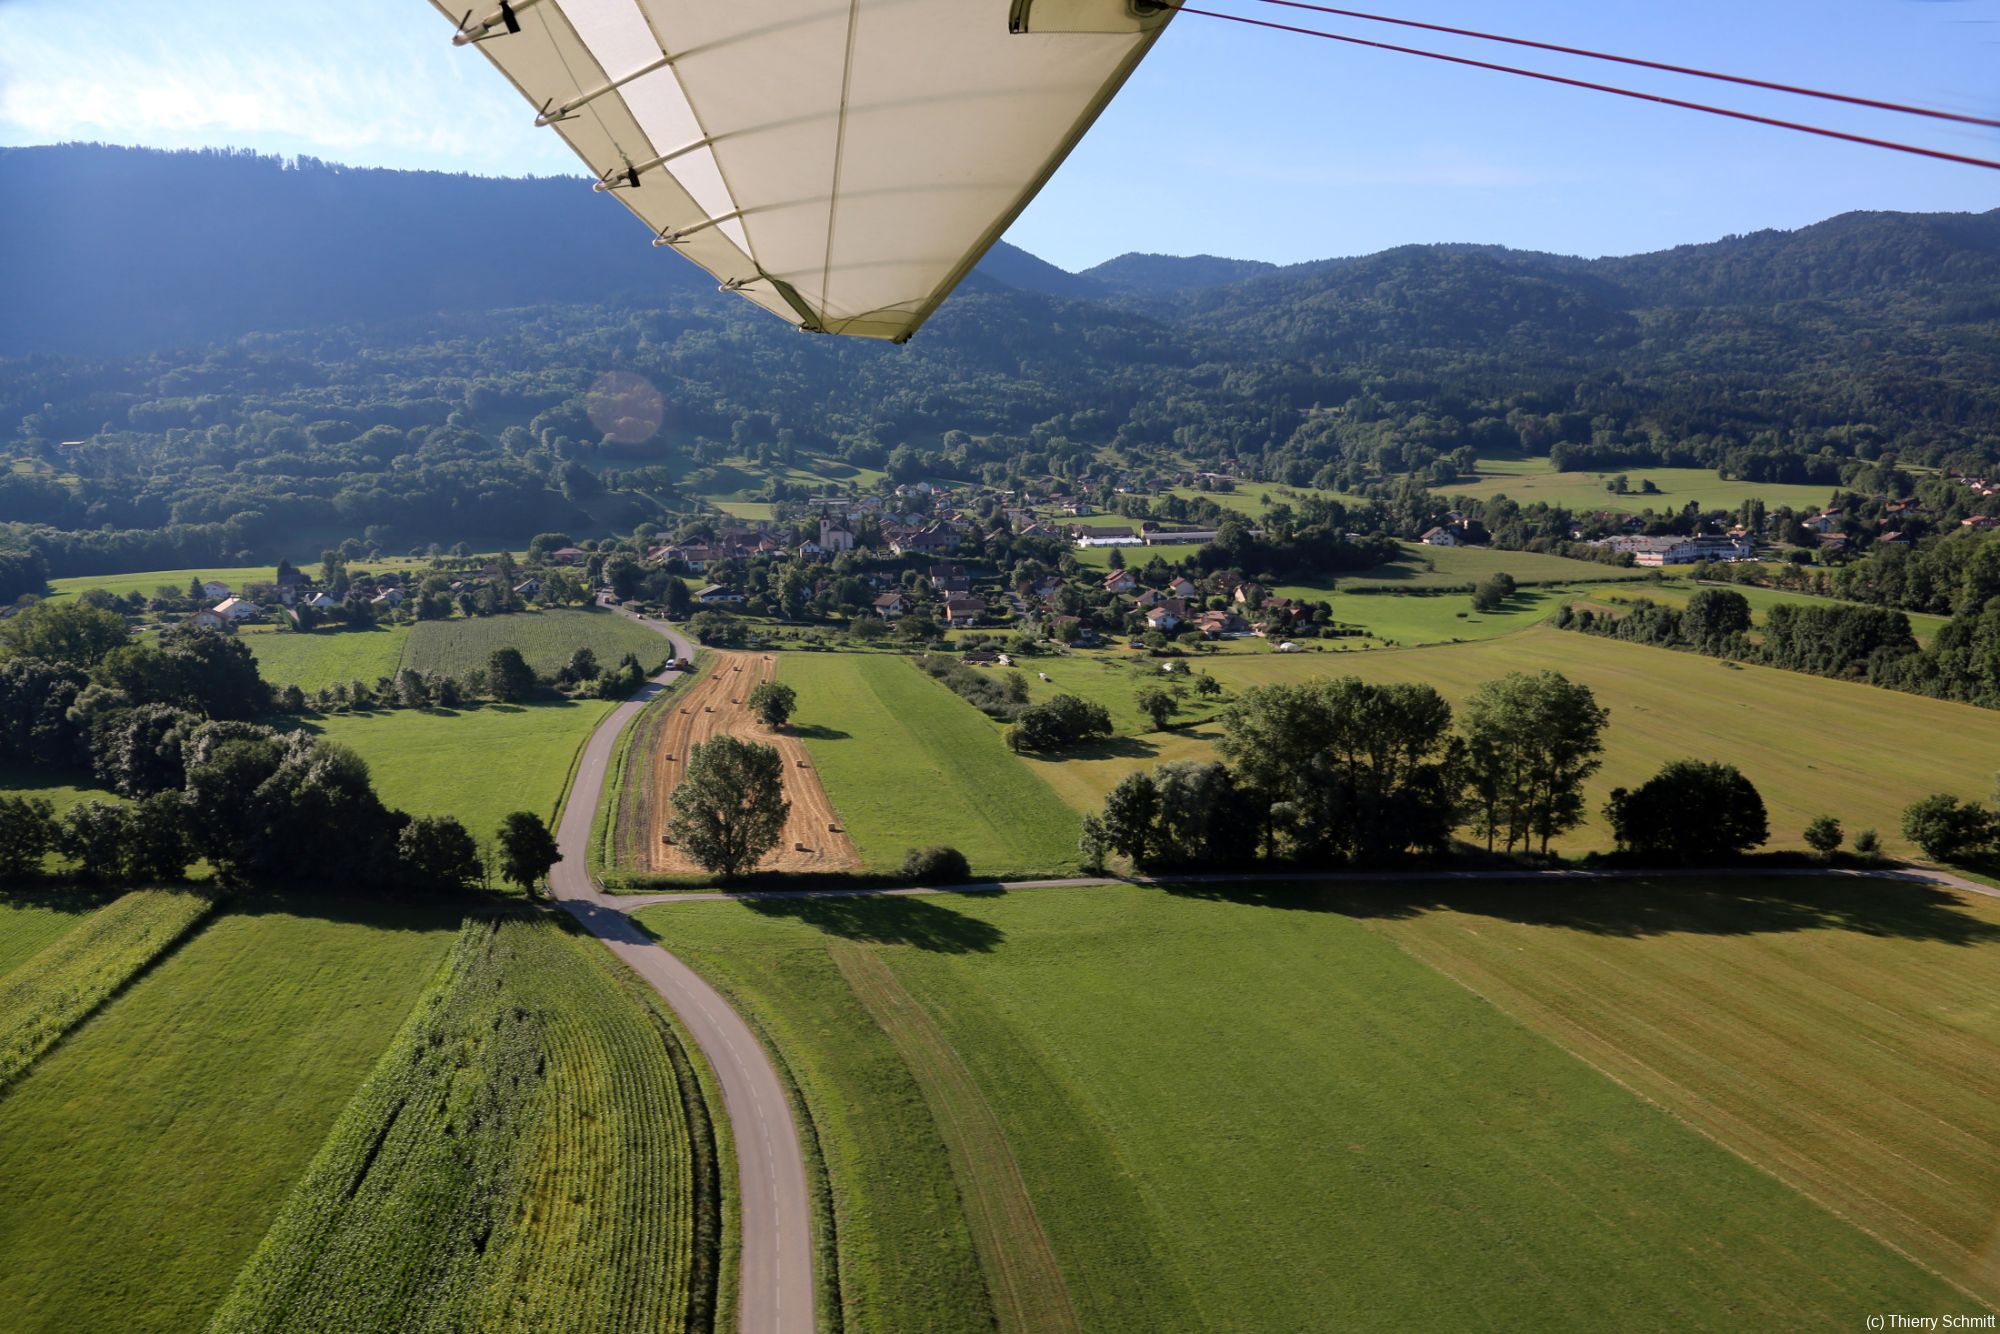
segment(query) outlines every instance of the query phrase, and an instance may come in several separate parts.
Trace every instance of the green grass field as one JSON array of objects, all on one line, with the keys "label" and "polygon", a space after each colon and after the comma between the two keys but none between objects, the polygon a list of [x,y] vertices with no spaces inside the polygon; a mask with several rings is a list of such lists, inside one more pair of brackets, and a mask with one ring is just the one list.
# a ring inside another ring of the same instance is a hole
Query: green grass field
[{"label": "green grass field", "polygon": [[203,1326],[346,1104],[443,959],[458,923],[457,912],[267,899],[219,915],[70,1034],[0,1098],[0,1179],[8,1183],[0,1216],[0,1308],[13,1331],[186,1330]]},{"label": "green grass field", "polygon": [[481,842],[490,840],[502,817],[515,810],[529,810],[551,820],[568,782],[571,766],[589,733],[616,702],[569,700],[523,706],[490,704],[460,712],[404,710],[330,716],[312,725],[325,738],[351,747],[368,762],[377,792],[388,805],[419,815],[456,815]]},{"label": "green grass field", "polygon": [[260,675],[275,685],[296,685],[309,692],[358,680],[372,688],[380,677],[395,675],[402,663],[412,628],[404,624],[356,630],[324,629],[308,633],[271,629],[246,629],[241,636],[257,658]]},{"label": "green grass field", "polygon": [[[198,567],[97,575],[71,576],[50,580],[51,597],[69,597],[96,587],[121,597],[135,591],[150,598],[162,585],[172,587],[177,594],[184,593],[194,577],[227,583],[239,594],[248,583],[272,583],[276,577],[276,564],[231,567]],[[386,557],[355,562],[350,566],[354,572],[421,569],[430,566],[427,559],[411,557]],[[317,569],[317,551],[295,557],[300,569],[311,573]]]},{"label": "green grass field", "polygon": [[[1726,481],[1709,469],[1646,468],[1622,470],[1629,480],[1631,494],[1618,495],[1606,489],[1608,482],[1620,472],[1554,472],[1546,457],[1520,459],[1481,459],[1478,478],[1434,488],[1443,495],[1485,499],[1502,494],[1523,505],[1539,502],[1579,511],[1637,512],[1645,509],[1678,510],[1695,501],[1705,510],[1735,510],[1752,497],[1761,498],[1772,510],[1782,506],[1816,511],[1828,504],[1836,487]],[[1649,479],[1660,489],[1656,495],[1641,495],[1638,488]]]},{"label": "green grass field", "polygon": [[602,948],[569,928],[565,917],[468,921],[448,963],[344,1113],[214,1321],[215,1331],[407,1328],[418,1310],[425,1328],[672,1330],[709,1328],[717,1276],[720,1171],[709,1139],[697,1078],[670,1027]]},{"label": "green grass field", "polygon": [[57,773],[46,768],[22,763],[0,763],[0,795],[30,797],[49,801],[57,816],[86,800],[119,802],[125,800],[110,789],[65,780],[79,775]]},{"label": "green grass field", "polygon": [[1365,894],[1352,900],[1383,935],[1839,1215],[1973,1291],[1989,1305],[2000,1305],[2000,1251],[1993,1246],[1996,1201],[2000,1201],[2000,1149],[1992,1134],[2000,1098],[2000,900],[1882,882],[1785,881],[1619,883],[1531,889],[1523,885],[1441,887],[1412,912]]},{"label": "green grass field", "polygon": [[[1565,851],[1609,850],[1612,841],[1599,809],[1612,786],[1637,786],[1671,759],[1690,757],[1734,763],[1758,786],[1769,811],[1773,848],[1803,848],[1803,827],[1819,814],[1834,814],[1851,834],[1872,826],[1892,854],[1910,853],[1899,831],[1904,806],[1936,790],[1972,797],[1989,792],[2000,745],[2000,713],[1872,687],[1539,627],[1483,642],[1386,652],[1216,655],[1199,663],[1233,694],[1246,686],[1349,674],[1371,681],[1428,681],[1457,705],[1480,683],[1516,671],[1554,670],[1591,687],[1610,712],[1604,767],[1589,786],[1587,823],[1556,845]],[[1104,794],[1126,773],[1164,759],[1211,755],[1219,731],[1211,723],[1166,735],[1147,735],[1108,751],[1088,752],[1041,770],[1065,800],[1081,812],[1099,808]]]},{"label": "green grass field", "polygon": [[[1478,547],[1443,547],[1407,542],[1401,544],[1404,555],[1392,563],[1337,577],[1334,587],[1396,589],[1468,587],[1496,573],[1508,573],[1519,585],[1616,581],[1646,578],[1650,572],[1541,553]],[[1317,600],[1326,596],[1324,583],[1280,586],[1271,591],[1283,595]]]},{"label": "green grass field", "polygon": [[[1948,1285],[1505,1014],[1310,893],[1264,891],[1241,901],[1124,887],[931,900],[864,899],[680,905],[645,910],[645,923],[752,1009],[802,1084],[827,1156],[838,1220],[847,1330],[984,1326],[999,1303],[968,1268],[1050,1278],[1016,1234],[965,1228],[965,1135],[986,1146],[987,1163],[1013,1164],[1057,1263],[1055,1279],[1084,1329],[1613,1328],[1835,1327],[1862,1312],[1970,1308]],[[862,995],[884,972],[947,1047],[918,1042]],[[1000,1128],[939,1133],[939,1111]],[[870,954],[872,979],[851,964],[854,951]]]},{"label": "green grass field", "polygon": [[94,912],[8,972],[0,987],[0,1090],[15,1080],[91,1011],[198,926],[216,905],[213,897],[204,893],[157,890],[133,890]]},{"label": "green grass field", "polygon": [[13,885],[0,892],[0,979],[77,926],[117,895],[116,891],[66,885]]},{"label": "green grass field", "polygon": [[668,641],[656,632],[611,611],[564,608],[494,617],[419,622],[411,626],[400,666],[459,678],[475,668],[484,669],[493,652],[507,646],[518,648],[534,670],[547,674],[563,666],[578,647],[590,647],[604,666],[612,666],[626,653],[634,653],[649,670],[672,656]]},{"label": "green grass field", "polygon": [[51,598],[70,597],[93,588],[102,589],[120,598],[135,591],[149,598],[162,586],[172,587],[178,595],[185,593],[192,579],[219,580],[239,592],[250,582],[270,582],[276,578],[275,564],[243,567],[212,567],[149,571],[132,573],[66,577],[50,580]]},{"label": "green grass field", "polygon": [[963,851],[976,875],[1033,877],[1074,869],[1079,820],[1004,747],[999,726],[901,657],[865,654],[783,654],[779,660],[779,678],[797,689],[800,705],[793,721],[868,870],[894,869],[909,848],[944,843]]}]

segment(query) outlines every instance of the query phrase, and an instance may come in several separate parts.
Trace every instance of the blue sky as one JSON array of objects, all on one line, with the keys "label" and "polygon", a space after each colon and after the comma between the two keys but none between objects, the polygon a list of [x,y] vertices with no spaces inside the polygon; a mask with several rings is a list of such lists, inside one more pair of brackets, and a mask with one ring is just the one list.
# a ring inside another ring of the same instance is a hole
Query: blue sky
[{"label": "blue sky", "polygon": [[[1129,250],[1223,254],[1284,262],[1366,252],[1406,242],[1476,241],[1583,254],[1630,253],[1767,227],[1796,227],[1849,209],[1984,210],[2000,206],[2000,173],[1933,163],[1489,73],[1182,16],[1074,156],[1009,234],[1011,241],[1076,269]],[[370,165],[543,175],[577,170],[554,132],[533,130],[526,107],[479,55],[449,46],[449,25],[421,0],[349,0],[336,6],[221,0],[167,7],[130,0],[0,0],[0,145],[87,139],[170,147],[228,145]],[[2000,0],[1685,0],[1675,5],[1419,0],[1389,8],[1385,12],[2000,117]],[[1717,85],[1275,9],[1252,0],[1207,0],[1202,4],[1610,82],[1998,158],[2000,133],[1887,117]]]}]

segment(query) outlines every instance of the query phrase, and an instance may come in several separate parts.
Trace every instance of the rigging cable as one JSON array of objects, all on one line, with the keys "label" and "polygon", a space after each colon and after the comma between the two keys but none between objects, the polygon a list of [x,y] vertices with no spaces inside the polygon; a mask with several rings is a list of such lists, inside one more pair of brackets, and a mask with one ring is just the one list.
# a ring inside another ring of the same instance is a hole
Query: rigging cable
[{"label": "rigging cable", "polygon": [[1323,5],[1302,0],[1260,0],[1266,4],[1477,39],[1627,65],[1897,113],[1919,116],[1989,128],[2000,128],[2000,120],[1835,92],[1558,44],[1421,21]]},{"label": "rigging cable", "polygon": [[1321,30],[1177,4],[1172,6],[1177,12],[1390,52],[1415,56],[1649,102],[1892,151],[1993,170],[2000,170],[2000,160],[1981,158],[1797,122],[1595,82]]}]

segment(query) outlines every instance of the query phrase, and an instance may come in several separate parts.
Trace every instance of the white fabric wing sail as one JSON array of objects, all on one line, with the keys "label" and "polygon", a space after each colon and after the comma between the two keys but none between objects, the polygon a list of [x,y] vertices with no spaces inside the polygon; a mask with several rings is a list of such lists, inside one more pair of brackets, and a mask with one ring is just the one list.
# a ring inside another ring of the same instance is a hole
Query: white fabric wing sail
[{"label": "white fabric wing sail", "polygon": [[459,28],[454,41],[479,47],[598,176],[597,189],[615,194],[655,232],[655,244],[674,247],[744,297],[808,330],[904,341],[918,328],[1034,196],[1129,75],[1172,16],[1163,0],[518,0],[468,12],[450,0],[432,1]]}]

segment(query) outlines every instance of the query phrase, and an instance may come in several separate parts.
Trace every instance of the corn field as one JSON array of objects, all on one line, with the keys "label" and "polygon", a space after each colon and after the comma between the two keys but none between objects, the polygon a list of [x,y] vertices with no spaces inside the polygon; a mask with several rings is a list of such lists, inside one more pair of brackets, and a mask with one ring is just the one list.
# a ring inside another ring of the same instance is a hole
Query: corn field
[{"label": "corn field", "polygon": [[203,893],[137,889],[94,912],[0,981],[0,1089],[15,1079],[58,1039],[149,963],[200,923],[214,909],[215,899]]},{"label": "corn field", "polygon": [[347,1109],[214,1319],[212,1330],[373,1330],[676,1331],[712,1328],[719,1224],[717,1163],[698,1083],[672,1030],[594,943],[575,936],[564,918],[518,916],[469,920],[444,968]]}]

